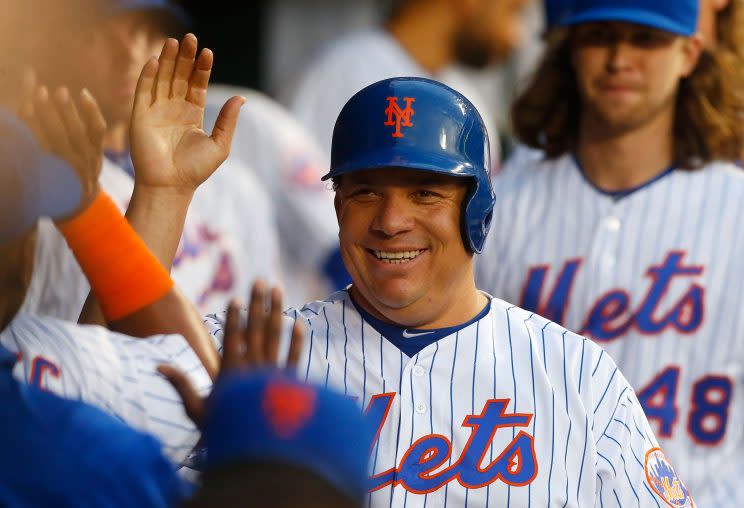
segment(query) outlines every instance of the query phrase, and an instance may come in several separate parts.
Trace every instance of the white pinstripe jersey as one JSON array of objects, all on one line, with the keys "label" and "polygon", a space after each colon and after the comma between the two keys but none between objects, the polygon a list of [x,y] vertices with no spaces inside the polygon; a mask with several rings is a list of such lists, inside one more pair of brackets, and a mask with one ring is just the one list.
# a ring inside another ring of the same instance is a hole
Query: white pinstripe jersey
[{"label": "white pinstripe jersey", "polygon": [[164,335],[141,339],[112,332],[102,327],[82,325],[28,314],[19,314],[0,334],[0,344],[21,357],[12,372],[15,378],[69,399],[81,400],[99,408],[139,430],[152,434],[162,442],[164,453],[177,464],[184,460],[198,440],[199,433],[185,413],[180,398],[165,378],[158,374],[155,369],[158,364],[171,364],[188,373],[201,394],[211,390],[211,380],[195,353],[180,335]]},{"label": "white pinstripe jersey", "polygon": [[744,363],[743,317],[744,283],[741,259],[744,242],[739,223],[744,214],[744,172],[730,164],[716,163],[696,171],[673,170],[619,199],[602,192],[587,181],[571,155],[554,160],[509,167],[496,180],[497,201],[490,235],[476,270],[479,287],[541,314],[595,341],[615,359],[636,392],[663,447],[701,506],[740,506],[744,487],[739,479],[744,468],[744,429],[742,415]]},{"label": "white pinstripe jersey", "polygon": [[[484,506],[505,507],[549,506],[665,506],[655,489],[667,489],[667,497],[684,497],[684,490],[671,473],[659,480],[659,467],[666,464],[633,392],[611,359],[598,346],[532,313],[493,298],[486,316],[430,345],[410,359],[364,320],[344,290],[325,300],[287,311],[286,315],[304,319],[307,338],[298,367],[298,375],[333,387],[356,399],[379,432],[369,449],[373,489],[369,495],[369,505],[404,507]],[[213,333],[221,333],[223,317],[213,316],[206,320]],[[690,498],[677,506],[692,506]]]}]

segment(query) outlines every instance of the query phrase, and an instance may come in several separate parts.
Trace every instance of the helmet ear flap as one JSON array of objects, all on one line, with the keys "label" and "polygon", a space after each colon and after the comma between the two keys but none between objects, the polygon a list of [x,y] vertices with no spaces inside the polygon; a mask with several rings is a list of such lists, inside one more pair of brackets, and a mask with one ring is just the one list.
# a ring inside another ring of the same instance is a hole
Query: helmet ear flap
[{"label": "helmet ear flap", "polygon": [[466,196],[463,207],[462,228],[463,241],[467,249],[475,254],[480,254],[482,250],[492,222],[495,199],[490,181],[484,182],[475,177],[471,185],[471,189]]}]

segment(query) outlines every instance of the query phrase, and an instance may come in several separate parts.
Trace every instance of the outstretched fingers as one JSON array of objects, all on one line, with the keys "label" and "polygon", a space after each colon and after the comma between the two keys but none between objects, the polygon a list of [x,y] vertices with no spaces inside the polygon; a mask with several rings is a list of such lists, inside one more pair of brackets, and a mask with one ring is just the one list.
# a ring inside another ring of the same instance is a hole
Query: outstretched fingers
[{"label": "outstretched fingers", "polygon": [[159,65],[157,57],[151,57],[144,65],[139,77],[135,93],[133,115],[137,116],[139,112],[147,110],[152,104],[155,98],[155,91],[156,77],[158,73]]},{"label": "outstretched fingers", "polygon": [[233,299],[228,306],[226,320],[224,331],[223,348],[221,367],[221,372],[224,372],[240,368],[243,362],[243,357],[245,353],[245,347],[240,320],[240,316],[239,305]]},{"label": "outstretched fingers", "polygon": [[22,99],[19,111],[21,117],[32,131],[36,140],[43,150],[47,151],[51,150],[50,144],[47,138],[40,119],[36,113],[36,108],[35,104],[39,90],[37,83],[35,72],[31,69],[27,69],[24,73],[22,80],[23,86]]},{"label": "outstretched fingers", "polygon": [[159,59],[159,67],[157,72],[155,90],[155,99],[167,99],[170,97],[171,85],[176,65],[176,59],[179,53],[179,43],[176,39],[168,38],[164,44]]},{"label": "outstretched fingers", "polygon": [[277,364],[279,346],[282,329],[283,316],[282,311],[282,296],[281,292],[277,287],[273,287],[270,292],[270,303],[268,319],[265,320],[264,327],[264,346],[263,359],[265,363],[273,365]]},{"label": "outstretched fingers", "polygon": [[72,148],[65,131],[65,126],[57,107],[52,101],[48,90],[44,85],[38,88],[34,98],[34,110],[36,115],[39,120],[40,128],[43,132],[49,150],[67,159],[72,155]]},{"label": "outstretched fingers", "polygon": [[226,157],[229,152],[239,117],[240,110],[246,100],[243,96],[233,96],[223,105],[215,122],[211,136],[212,140],[224,151]]},{"label": "outstretched fingers", "polygon": [[180,45],[176,61],[171,88],[171,97],[178,98],[185,98],[188,92],[189,86],[189,80],[191,76],[197,51],[197,38],[191,33],[185,35]]},{"label": "outstretched fingers", "polygon": [[90,146],[86,127],[70,94],[66,87],[61,87],[54,92],[53,101],[57,109],[67,134],[66,136],[74,150],[81,154],[85,154]]},{"label": "outstretched fingers", "polygon": [[257,365],[263,363],[264,349],[265,309],[266,287],[265,283],[261,280],[257,280],[252,287],[250,300],[248,308],[248,318],[244,332],[244,342],[246,347],[247,365]]},{"label": "outstretched fingers", "polygon": [[93,146],[102,146],[106,128],[106,123],[103,115],[95,99],[89,91],[84,88],[81,92],[79,100],[80,113],[86,126],[88,137]]},{"label": "outstretched fingers", "polygon": [[203,48],[200,53],[197,59],[189,81],[189,88],[185,99],[200,107],[204,107],[206,103],[207,88],[211,74],[213,62],[213,54],[211,50],[207,48]]}]

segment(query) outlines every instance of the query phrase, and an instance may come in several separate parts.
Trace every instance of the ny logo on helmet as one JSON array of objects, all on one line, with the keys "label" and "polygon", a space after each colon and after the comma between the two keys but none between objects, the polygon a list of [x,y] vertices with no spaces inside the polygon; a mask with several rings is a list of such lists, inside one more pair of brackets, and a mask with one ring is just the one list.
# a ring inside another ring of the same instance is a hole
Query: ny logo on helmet
[{"label": "ny logo on helmet", "polygon": [[408,97],[403,98],[406,104],[405,109],[401,109],[398,103],[397,97],[387,97],[388,105],[385,111],[388,120],[383,124],[386,126],[391,126],[395,125],[395,130],[392,134],[392,137],[399,138],[403,138],[404,136],[401,132],[401,126],[412,127],[413,125],[410,118],[415,112],[411,105],[415,100],[414,98]]}]

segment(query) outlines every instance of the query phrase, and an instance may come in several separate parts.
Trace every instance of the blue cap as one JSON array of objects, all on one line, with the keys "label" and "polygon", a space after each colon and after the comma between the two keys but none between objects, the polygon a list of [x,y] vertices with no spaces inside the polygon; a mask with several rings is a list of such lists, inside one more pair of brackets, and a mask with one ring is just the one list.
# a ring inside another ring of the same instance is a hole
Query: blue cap
[{"label": "blue cap", "polygon": [[619,21],[639,24],[684,36],[690,36],[696,33],[699,8],[699,0],[573,0],[570,14],[557,22],[562,26],[589,22],[606,21]]},{"label": "blue cap", "polygon": [[40,217],[62,218],[72,213],[79,204],[81,196],[81,186],[75,171],[64,161],[52,155],[42,151],[28,127],[18,118],[6,110],[0,108],[0,218],[0,242],[10,241],[33,227]]},{"label": "blue cap", "polygon": [[17,356],[0,346],[0,463],[0,506],[7,508],[22,508],[43,506],[78,507],[132,507],[167,508],[180,505],[188,494],[188,488],[178,477],[175,466],[163,456],[160,443],[153,437],[137,431],[98,409],[76,400],[68,400],[19,382],[13,378],[12,371]]},{"label": "blue cap", "polygon": [[544,11],[545,15],[546,29],[550,29],[561,24],[564,19],[571,15],[571,11],[575,0],[544,0]]},{"label": "blue cap", "polygon": [[220,466],[254,462],[270,462],[290,465],[308,470],[323,478],[331,485],[354,500],[361,500],[367,491],[368,465],[368,448],[372,435],[357,405],[349,398],[323,388],[303,383],[289,374],[275,370],[266,370],[248,374],[232,374],[219,381],[211,394],[202,439],[207,451],[205,465],[207,470]]}]

